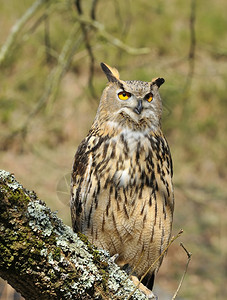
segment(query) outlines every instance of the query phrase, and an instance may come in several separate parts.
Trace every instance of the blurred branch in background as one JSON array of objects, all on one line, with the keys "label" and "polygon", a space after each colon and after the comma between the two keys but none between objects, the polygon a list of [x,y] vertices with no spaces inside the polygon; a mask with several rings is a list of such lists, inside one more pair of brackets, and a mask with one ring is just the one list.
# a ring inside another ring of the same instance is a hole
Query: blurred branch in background
[{"label": "blurred branch in background", "polygon": [[[50,27],[49,20],[49,16],[45,11],[44,16],[44,37],[46,53],[46,63],[49,64],[52,60],[52,56],[50,54],[51,45],[50,36]],[[47,0],[47,11],[48,9],[50,4],[50,0]]]},{"label": "blurred branch in background", "polygon": [[[92,97],[95,98],[97,97],[93,84],[94,70],[95,59],[91,44],[90,45],[91,37],[90,39],[91,29],[89,28],[87,28],[85,24],[81,22],[80,24],[83,35],[85,46],[87,50],[90,62],[89,73],[89,78],[88,82]],[[90,16],[92,20],[95,20],[96,10],[96,8],[98,0],[93,0],[92,3],[90,11]],[[75,0],[75,5],[79,15],[83,15],[83,12],[80,0]]]},{"label": "blurred branch in background", "polygon": [[188,78],[192,78],[194,74],[195,57],[196,43],[196,33],[195,29],[196,15],[196,0],[191,0],[190,19],[190,45],[188,57],[189,61],[189,71]]},{"label": "blurred branch in background", "polygon": [[46,0],[37,0],[37,1],[33,3],[31,7],[29,7],[29,8],[21,18],[16,22],[12,28],[10,33],[5,43],[2,47],[0,51],[0,66],[3,64],[7,57],[10,53],[13,47],[14,46],[15,46],[17,39],[19,35],[22,31],[24,26],[46,2]]},{"label": "blurred branch in background", "polygon": [[183,117],[185,117],[187,113],[188,105],[188,100],[194,74],[195,66],[195,61],[196,41],[196,32],[195,28],[196,16],[196,0],[191,0],[190,5],[190,13],[189,26],[190,40],[188,56],[188,73],[187,73],[185,85],[183,91],[184,95],[183,96],[184,104],[182,107],[182,111]]},{"label": "blurred branch in background", "polygon": [[[90,17],[85,17],[81,2],[80,0],[76,0],[75,5],[77,9],[77,17],[72,12],[72,19],[74,22],[68,37],[65,41],[61,52],[57,58],[57,65],[53,68],[48,77],[45,86],[43,94],[33,109],[29,114],[25,122],[18,128],[5,137],[0,148],[5,150],[10,146],[14,138],[19,135],[24,142],[28,131],[29,124],[34,117],[45,107],[47,112],[51,110],[53,104],[56,99],[62,78],[68,69],[75,54],[84,42],[85,47],[87,51],[90,63],[88,84],[93,98],[97,98],[93,84],[95,58],[93,52],[91,43],[92,37],[92,33],[95,33],[94,39],[96,38],[95,44],[97,44],[97,37],[100,36],[106,41],[116,47],[120,50],[132,55],[138,55],[150,53],[150,48],[135,48],[126,44],[108,32],[103,24],[96,21],[96,11],[98,0],[93,0],[89,8],[90,14],[89,12]],[[51,52],[49,24],[50,23],[49,16],[54,11],[50,11],[51,0],[38,0],[33,4],[12,28],[11,32],[5,43],[2,47],[0,53],[0,65],[3,64],[7,57],[11,55],[11,50],[16,47],[18,36],[23,33],[23,28],[28,21],[34,16],[41,6],[45,3],[47,4],[44,10],[43,16],[38,18],[32,28],[31,33],[42,22],[44,22],[45,30],[44,35],[45,43],[46,61],[49,62],[51,57],[50,52]]]},{"label": "blurred branch in background", "polygon": [[58,61],[57,64],[50,73],[47,80],[43,94],[35,106],[35,107],[29,114],[26,120],[21,127],[17,129],[8,135],[2,143],[2,149],[6,150],[9,146],[10,147],[13,140],[17,135],[21,136],[22,140],[25,140],[29,125],[31,121],[40,111],[46,105],[47,110],[50,110],[56,97],[58,90],[60,82],[71,61],[73,55],[80,45],[82,38],[80,35],[75,42],[75,36],[78,32],[78,26],[79,25],[75,24],[72,29],[67,40],[66,41],[60,54],[58,57]]},{"label": "blurred branch in background", "polygon": [[143,48],[135,48],[128,45],[123,42],[119,39],[115,37],[107,31],[106,32],[105,26],[97,21],[84,17],[78,17],[77,19],[80,23],[84,24],[89,25],[93,28],[97,30],[98,34],[103,38],[109,43],[123,51],[124,51],[131,55],[139,55],[146,54],[150,53],[150,48],[145,47]]}]

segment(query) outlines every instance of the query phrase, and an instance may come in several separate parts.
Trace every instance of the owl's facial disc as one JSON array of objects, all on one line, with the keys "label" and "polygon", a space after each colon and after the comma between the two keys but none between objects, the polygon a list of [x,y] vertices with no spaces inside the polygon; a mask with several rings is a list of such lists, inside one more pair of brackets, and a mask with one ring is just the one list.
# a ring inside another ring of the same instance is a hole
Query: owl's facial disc
[{"label": "owl's facial disc", "polygon": [[115,85],[112,86],[110,90],[115,93],[117,101],[113,101],[117,107],[116,113],[110,115],[110,117],[113,121],[116,118],[121,121],[126,120],[128,125],[129,123],[131,127],[134,124],[147,124],[147,126],[159,126],[161,118],[162,111],[161,106],[161,101],[158,94],[156,85],[144,82],[138,81],[128,81],[117,84],[119,88],[117,90]]},{"label": "owl's facial disc", "polygon": [[[123,86],[121,89],[117,90],[117,96],[118,100],[122,103],[123,107],[128,111],[128,109],[129,109],[139,117],[144,109],[146,110],[148,107],[146,103],[150,103],[153,99],[153,93],[151,92],[144,94],[146,93],[141,93],[141,91],[137,92],[137,95],[135,95],[125,90]],[[124,105],[123,103],[124,101]]]},{"label": "owl's facial disc", "polygon": [[[123,89],[117,91],[117,96],[119,100],[125,102],[126,105],[125,106],[127,110],[130,106],[130,110],[131,109],[138,115],[140,115],[143,109],[143,103],[142,105],[143,99],[141,98],[137,99],[134,95],[128,92]],[[130,101],[130,105],[127,105],[127,102]]]}]

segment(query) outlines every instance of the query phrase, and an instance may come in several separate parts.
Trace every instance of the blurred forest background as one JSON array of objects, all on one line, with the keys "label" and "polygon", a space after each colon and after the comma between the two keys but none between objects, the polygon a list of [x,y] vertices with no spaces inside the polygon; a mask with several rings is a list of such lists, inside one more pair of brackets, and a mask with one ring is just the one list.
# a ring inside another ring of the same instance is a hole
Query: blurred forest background
[{"label": "blurred forest background", "polygon": [[[226,88],[227,74],[227,0],[184,0],[155,1],[141,0],[98,0],[77,1],[69,0],[0,0],[0,119],[0,167],[15,174],[16,178],[27,188],[33,190],[69,225],[71,224],[69,208],[69,181],[73,157],[79,143],[87,133],[94,118],[102,91],[107,81],[99,66],[101,61],[118,68],[122,79],[127,80],[135,79],[148,81],[157,76],[164,77],[166,81],[160,90],[164,105],[163,130],[169,142],[174,162],[175,205],[174,235],[183,227],[185,233],[172,245],[156,279],[156,284],[170,295],[174,294],[187,262],[187,256],[179,245],[180,241],[193,255],[180,295],[180,299],[226,299],[227,289],[227,220],[226,216],[227,174],[226,170],[227,160],[227,92]],[[0,291],[3,299],[11,299],[6,290]]]}]

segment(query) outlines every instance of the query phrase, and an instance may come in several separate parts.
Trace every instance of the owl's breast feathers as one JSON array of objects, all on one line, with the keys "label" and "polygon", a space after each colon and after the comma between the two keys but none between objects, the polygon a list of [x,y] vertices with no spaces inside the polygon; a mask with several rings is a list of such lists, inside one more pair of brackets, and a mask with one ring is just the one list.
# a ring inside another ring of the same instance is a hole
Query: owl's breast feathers
[{"label": "owl's breast feathers", "polygon": [[[71,208],[72,222],[74,231],[83,233],[88,236],[89,240],[98,247],[109,251],[111,255],[119,253],[118,264],[123,265],[128,264],[132,266],[136,265],[140,262],[136,271],[138,276],[142,275],[154,260],[158,258],[169,242],[171,232],[174,203],[172,180],[172,160],[167,142],[160,129],[157,133],[118,128],[114,130],[114,126],[108,127],[107,123],[102,131],[99,127],[92,127],[88,135],[80,145],[76,153],[73,168],[71,188]],[[159,269],[162,259],[151,268],[151,273]]]},{"label": "owl's breast feathers", "polygon": [[[157,133],[147,132],[133,131],[129,129],[115,130],[108,131],[107,126],[103,131],[92,128],[88,135],[80,145],[75,156],[71,185],[72,191],[71,207],[73,227],[75,231],[79,231],[91,236],[92,241],[99,239],[101,243],[95,243],[105,248],[106,243],[103,238],[97,236],[103,231],[107,229],[107,235],[110,234],[111,228],[106,222],[111,214],[112,225],[118,230],[122,226],[128,226],[129,235],[134,230],[136,218],[143,218],[142,227],[149,220],[148,226],[152,228],[158,223],[161,228],[166,221],[169,227],[168,232],[161,233],[167,237],[162,236],[168,240],[170,235],[174,205],[172,181],[172,160],[167,142],[160,129]],[[119,234],[120,239],[124,238],[124,234]],[[150,235],[155,234],[153,228]],[[127,225],[125,220],[129,220]]]}]

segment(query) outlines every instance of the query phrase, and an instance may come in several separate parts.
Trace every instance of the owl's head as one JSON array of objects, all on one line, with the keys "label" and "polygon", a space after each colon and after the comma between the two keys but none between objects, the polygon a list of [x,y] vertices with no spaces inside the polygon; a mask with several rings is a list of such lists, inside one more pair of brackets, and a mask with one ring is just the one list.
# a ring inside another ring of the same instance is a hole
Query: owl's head
[{"label": "owl's head", "polygon": [[127,126],[132,129],[138,130],[151,129],[155,130],[159,128],[162,114],[162,104],[159,92],[159,88],[164,82],[164,78],[158,78],[154,79],[150,82],[137,81],[137,80],[124,81],[120,79],[119,72],[114,68],[112,68],[106,64],[101,63],[101,67],[106,75],[109,82],[108,86],[105,89],[101,98],[100,104],[97,115],[99,117],[107,122],[111,122],[123,126]]}]

